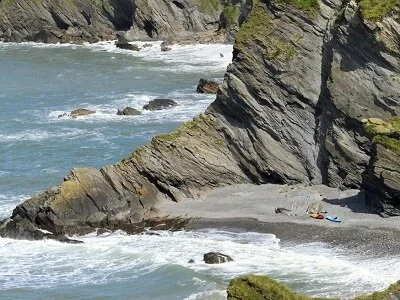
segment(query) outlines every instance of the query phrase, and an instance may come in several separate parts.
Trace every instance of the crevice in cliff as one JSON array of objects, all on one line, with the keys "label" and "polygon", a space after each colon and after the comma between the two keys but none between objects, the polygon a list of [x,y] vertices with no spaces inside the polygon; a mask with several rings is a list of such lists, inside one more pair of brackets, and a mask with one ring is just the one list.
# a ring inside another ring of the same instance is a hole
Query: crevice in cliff
[{"label": "crevice in cliff", "polygon": [[116,30],[129,30],[132,26],[134,22],[134,11],[135,9],[133,1],[130,0],[128,1],[112,0],[108,0],[113,9],[113,16],[112,20],[111,20],[114,25]]},{"label": "crevice in cliff", "polygon": [[330,98],[330,92],[328,88],[328,83],[330,79],[333,59],[333,45],[336,33],[335,27],[330,27],[336,22],[332,20],[327,23],[326,32],[324,38],[324,42],[322,52],[321,77],[321,83],[319,99],[315,108],[315,127],[314,140],[319,150],[317,158],[317,166],[320,171],[322,182],[322,184],[328,185],[329,181],[328,167],[329,165],[329,155],[326,149],[325,143],[327,136],[327,134],[332,125]]}]

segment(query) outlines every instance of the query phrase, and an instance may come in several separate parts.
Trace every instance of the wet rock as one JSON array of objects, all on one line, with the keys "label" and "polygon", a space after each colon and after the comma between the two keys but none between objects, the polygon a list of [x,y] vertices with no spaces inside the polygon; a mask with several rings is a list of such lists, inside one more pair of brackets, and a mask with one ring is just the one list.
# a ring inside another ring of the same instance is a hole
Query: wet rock
[{"label": "wet rock", "polygon": [[215,94],[217,93],[219,86],[220,85],[216,82],[211,80],[204,79],[200,79],[199,83],[196,90],[197,90],[198,93]]},{"label": "wet rock", "polygon": [[73,117],[71,118],[76,118],[82,116],[84,116],[96,113],[97,112],[92,110],[81,108],[74,110],[69,113],[68,116]]},{"label": "wet rock", "polygon": [[228,262],[233,260],[230,256],[217,252],[211,252],[204,254],[203,258],[205,263],[210,264],[219,264]]},{"label": "wet rock", "polygon": [[195,263],[194,259],[191,259],[187,262],[190,264],[191,264]]},{"label": "wet rock", "polygon": [[137,115],[141,115],[141,112],[131,107],[126,107],[122,110],[118,109],[117,115],[133,116]]},{"label": "wet rock", "polygon": [[166,41],[162,42],[160,48],[161,46],[161,51],[164,52],[171,51],[172,49],[172,48],[168,46],[172,44],[171,42],[164,42]]},{"label": "wet rock", "polygon": [[176,102],[170,99],[156,99],[149,102],[149,103],[143,106],[143,109],[152,111],[159,110],[168,109],[178,105]]}]

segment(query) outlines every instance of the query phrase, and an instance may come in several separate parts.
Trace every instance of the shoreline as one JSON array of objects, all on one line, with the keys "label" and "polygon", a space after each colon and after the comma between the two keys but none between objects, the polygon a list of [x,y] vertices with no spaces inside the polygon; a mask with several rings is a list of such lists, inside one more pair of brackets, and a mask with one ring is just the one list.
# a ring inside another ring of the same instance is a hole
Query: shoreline
[{"label": "shoreline", "polygon": [[[160,202],[157,207],[169,218],[177,217],[190,219],[185,229],[191,230],[212,229],[220,229],[237,232],[250,231],[273,234],[280,239],[282,245],[305,243],[322,242],[370,255],[398,255],[400,251],[400,217],[383,218],[373,212],[365,204],[364,194],[358,190],[349,190],[343,191],[322,185],[312,186],[294,185],[296,186],[266,184],[257,186],[249,184],[214,189],[203,199],[187,199],[179,203],[168,201]],[[312,219],[307,212],[307,207],[316,203],[320,203],[327,214],[336,215],[342,219],[342,223],[336,223],[325,220]],[[274,212],[277,207],[291,209],[283,214]]]}]

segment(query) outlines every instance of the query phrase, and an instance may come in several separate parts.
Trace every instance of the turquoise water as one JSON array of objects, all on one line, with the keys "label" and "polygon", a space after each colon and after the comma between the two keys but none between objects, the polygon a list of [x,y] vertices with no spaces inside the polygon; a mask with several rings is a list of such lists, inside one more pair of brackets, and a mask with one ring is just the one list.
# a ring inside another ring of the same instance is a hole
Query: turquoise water
[{"label": "turquoise water", "polygon": [[[221,79],[230,60],[232,45],[175,46],[171,52],[161,53],[158,42],[138,53],[117,50],[110,42],[95,45],[75,46],[28,44],[0,44],[0,217],[7,217],[18,203],[50,186],[59,184],[72,167],[83,166],[99,167],[117,162],[157,134],[171,131],[204,110],[215,97],[194,93],[200,77]],[[240,233],[212,230],[197,232],[162,232],[158,235],[129,236],[121,232],[99,236],[91,235],[80,237],[85,243],[78,245],[70,245],[49,241],[18,241],[0,238],[0,299],[226,299],[226,285],[232,277],[248,273],[267,274],[306,294],[316,296],[343,297],[384,288],[390,283],[400,278],[400,258],[366,258],[341,249],[336,249],[322,243],[314,243],[283,247],[274,235],[259,233]],[[142,116],[128,117],[116,115],[117,110],[129,105],[140,110],[148,101],[160,97],[173,99],[180,104],[174,109],[155,112],[143,112]],[[232,256],[235,261],[222,265],[205,265],[201,256],[208,251],[220,251]],[[94,115],[74,119],[57,116],[80,107],[96,110]],[[194,258],[195,264],[187,263]]]}]

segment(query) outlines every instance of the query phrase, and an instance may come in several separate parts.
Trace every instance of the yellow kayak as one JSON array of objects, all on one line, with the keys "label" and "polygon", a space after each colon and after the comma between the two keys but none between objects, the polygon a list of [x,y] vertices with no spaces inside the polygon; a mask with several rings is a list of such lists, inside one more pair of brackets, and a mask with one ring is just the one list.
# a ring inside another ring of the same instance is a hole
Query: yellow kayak
[{"label": "yellow kayak", "polygon": [[310,214],[310,218],[311,217],[315,219],[324,219],[325,218],[324,215],[320,214],[319,214],[313,213],[315,214]]}]

